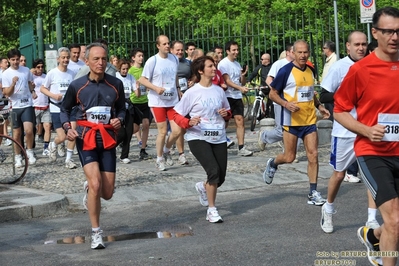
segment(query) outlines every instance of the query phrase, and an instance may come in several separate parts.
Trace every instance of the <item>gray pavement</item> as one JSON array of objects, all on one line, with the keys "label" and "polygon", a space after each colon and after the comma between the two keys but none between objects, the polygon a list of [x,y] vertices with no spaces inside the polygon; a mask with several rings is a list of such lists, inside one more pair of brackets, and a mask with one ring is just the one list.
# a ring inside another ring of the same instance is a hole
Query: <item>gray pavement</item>
[{"label": "gray pavement", "polygon": [[[356,229],[362,225],[367,217],[367,201],[364,184],[352,184],[344,183],[337,199],[338,213],[334,216],[335,232],[329,236],[320,229],[320,207],[307,205],[308,182],[306,161],[280,166],[272,185],[265,185],[261,176],[267,156],[240,157],[229,154],[229,163],[252,163],[257,170],[249,174],[243,174],[239,171],[229,172],[223,185],[218,191],[217,207],[225,222],[221,224],[211,224],[205,220],[206,208],[199,206],[197,193],[194,188],[195,181],[204,180],[205,175],[201,167],[175,167],[168,170],[168,175],[187,175],[191,178],[178,181],[117,187],[113,199],[103,202],[101,222],[104,235],[108,238],[107,247],[104,251],[91,251],[89,247],[90,223],[82,205],[83,193],[61,194],[14,185],[10,186],[0,185],[0,265],[276,265],[315,265],[317,259],[327,260],[334,259],[331,252],[352,251],[365,251],[356,236]],[[332,170],[326,162],[320,162],[318,190],[326,197],[327,182]],[[351,265],[368,265],[368,260],[364,257],[338,258]],[[246,141],[256,141],[257,134],[247,132]],[[83,241],[87,243],[81,244],[63,244]]]}]

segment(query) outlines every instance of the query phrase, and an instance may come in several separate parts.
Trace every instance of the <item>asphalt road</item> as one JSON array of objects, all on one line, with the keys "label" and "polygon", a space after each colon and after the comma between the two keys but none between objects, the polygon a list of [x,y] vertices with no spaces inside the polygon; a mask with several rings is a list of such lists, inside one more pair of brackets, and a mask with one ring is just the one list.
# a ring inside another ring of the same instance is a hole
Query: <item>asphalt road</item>
[{"label": "asphalt road", "polygon": [[[346,251],[366,251],[356,237],[356,231],[367,219],[367,203],[365,184],[343,184],[336,201],[337,213],[334,217],[335,233],[325,234],[320,227],[320,207],[307,205],[306,193],[308,192],[308,182],[298,182],[293,184],[273,184],[269,186],[263,184],[256,188],[222,192],[218,194],[217,207],[225,222],[220,224],[211,224],[205,220],[206,208],[200,205],[196,196],[189,196],[177,199],[157,200],[125,204],[108,204],[102,211],[101,222],[104,235],[115,242],[106,242],[106,250],[91,250],[88,242],[81,244],[58,244],[57,240],[61,242],[82,241],[81,236],[89,237],[90,225],[87,214],[81,211],[62,217],[29,220],[0,224],[0,265],[274,265],[320,265],[315,263],[338,259],[344,265],[370,265],[366,257],[338,257]],[[318,184],[322,195],[326,195],[327,179],[321,179]],[[159,238],[157,232],[162,232],[163,238]]]}]

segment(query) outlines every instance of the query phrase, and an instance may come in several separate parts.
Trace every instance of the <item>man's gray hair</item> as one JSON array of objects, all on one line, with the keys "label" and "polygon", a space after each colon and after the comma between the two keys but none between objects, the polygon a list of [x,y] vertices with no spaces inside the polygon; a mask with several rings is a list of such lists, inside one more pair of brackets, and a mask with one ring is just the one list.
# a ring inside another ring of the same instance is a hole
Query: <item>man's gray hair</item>
[{"label": "man's gray hair", "polygon": [[63,52],[67,52],[69,56],[70,54],[70,50],[66,47],[62,47],[58,49],[57,54],[57,60],[59,58],[61,53]]},{"label": "man's gray hair", "polygon": [[89,44],[86,48],[85,55],[85,59],[88,59],[89,57],[90,52],[91,48],[95,47],[99,47],[103,48],[106,52],[108,55],[108,51],[107,47],[100,43],[93,43]]}]

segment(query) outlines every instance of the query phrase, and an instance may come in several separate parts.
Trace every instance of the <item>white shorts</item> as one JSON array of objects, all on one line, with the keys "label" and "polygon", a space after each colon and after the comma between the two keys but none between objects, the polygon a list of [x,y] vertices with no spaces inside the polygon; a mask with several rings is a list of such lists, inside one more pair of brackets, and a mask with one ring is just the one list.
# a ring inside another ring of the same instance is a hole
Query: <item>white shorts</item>
[{"label": "white shorts", "polygon": [[344,138],[336,137],[332,136],[331,145],[330,161],[330,165],[334,168],[334,170],[339,172],[346,171],[350,165],[354,163],[356,160],[354,149],[354,144],[355,138]]}]

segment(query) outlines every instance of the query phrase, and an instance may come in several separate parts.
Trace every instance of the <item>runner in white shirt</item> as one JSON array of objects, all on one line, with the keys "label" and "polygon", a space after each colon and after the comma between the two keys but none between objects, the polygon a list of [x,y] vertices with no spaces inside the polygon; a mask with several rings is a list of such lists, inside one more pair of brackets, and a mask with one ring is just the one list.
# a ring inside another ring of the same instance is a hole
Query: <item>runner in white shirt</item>
[{"label": "runner in white shirt", "polygon": [[37,130],[37,134],[39,137],[43,135],[43,131],[44,129],[43,143],[44,141],[43,150],[43,155],[48,157],[49,153],[48,147],[51,136],[51,116],[49,108],[49,100],[47,96],[40,92],[40,89],[45,79],[46,75],[43,73],[44,69],[44,59],[36,59],[33,63],[33,67],[35,71],[34,78],[35,87],[35,91],[37,95],[37,98],[33,100],[33,105],[35,109],[36,122]]},{"label": "runner in white shirt", "polygon": [[[35,164],[36,160],[33,150],[35,117],[32,97],[36,98],[37,96],[34,89],[35,85],[33,81],[33,75],[28,68],[20,65],[20,59],[21,55],[20,51],[16,49],[13,49],[8,52],[7,56],[10,64],[10,67],[2,73],[2,78],[3,94],[9,98],[11,102],[11,106],[13,110],[13,138],[21,144],[22,129],[22,125],[24,129],[27,149],[27,154],[30,165]],[[14,149],[15,151],[15,167],[22,167],[22,157],[20,149],[15,145]]]},{"label": "runner in white shirt", "polygon": [[[339,190],[341,184],[344,179],[346,171],[350,165],[356,161],[354,149],[354,142],[357,134],[349,131],[334,119],[332,133],[330,164],[334,170],[332,175],[329,180],[328,186],[327,201],[323,206],[320,224],[323,231],[329,233],[333,233],[333,224],[332,217],[335,212],[334,202]],[[330,68],[328,73],[321,82],[321,87],[329,93],[333,94],[339,89],[342,82],[348,72],[350,67],[356,62],[364,58],[367,50],[367,37],[363,32],[355,31],[349,34],[346,45],[349,55],[333,64]],[[369,205],[368,214],[368,220],[366,226],[374,229],[380,227],[376,219],[376,206],[368,190]],[[349,113],[357,120],[356,109],[355,108]]]},{"label": "runner in white shirt", "polygon": [[[54,141],[49,144],[49,157],[52,161],[56,161],[58,150],[58,155],[62,157],[65,156],[65,148],[64,143],[66,136],[60,120],[60,105],[67,89],[70,83],[72,82],[75,75],[74,72],[67,68],[69,63],[70,55],[69,49],[65,47],[61,47],[58,50],[57,58],[58,62],[58,67],[49,71],[40,90],[41,92],[50,98],[50,110],[53,126],[56,131],[57,135],[54,140]],[[65,161],[66,168],[72,169],[78,167],[68,155]]]},{"label": "runner in white shirt", "polygon": [[222,74],[228,87],[225,92],[229,102],[233,117],[235,121],[236,125],[236,132],[238,144],[238,155],[245,156],[251,156],[253,152],[245,148],[244,143],[244,135],[245,131],[244,122],[244,106],[242,100],[242,93],[247,93],[249,89],[241,85],[246,83],[246,79],[245,76],[247,72],[248,68],[247,67],[244,71],[236,60],[239,52],[237,42],[233,41],[229,41],[225,46],[227,56],[219,62],[218,67]]},{"label": "runner in white shirt", "polygon": [[[275,128],[271,130],[265,131],[267,130],[260,130],[258,137],[258,144],[261,151],[265,150],[266,144],[270,144],[275,143],[283,140],[283,135],[281,123],[281,114],[282,110],[281,106],[273,102],[274,106],[275,120]],[[293,44],[288,44],[286,47],[286,57],[275,62],[272,66],[269,72],[267,77],[266,82],[269,86],[276,76],[279,70],[284,66],[290,62],[294,61],[293,54]]]},{"label": "runner in white shirt", "polygon": [[124,59],[119,59],[119,70],[115,76],[123,82],[125,97],[125,104],[126,110],[125,121],[124,125],[118,132],[117,143],[122,145],[122,149],[120,159],[121,162],[126,164],[130,163],[129,154],[130,148],[130,144],[133,134],[138,132],[141,121],[140,117],[130,100],[131,95],[138,87],[135,78],[130,74],[128,72],[130,65],[128,61]]},{"label": "runner in white shirt", "polygon": [[[204,206],[208,206],[206,220],[212,223],[218,223],[223,221],[216,208],[215,204],[217,189],[224,183],[227,169],[227,150],[225,124],[225,120],[230,119],[231,115],[229,103],[224,91],[212,83],[212,79],[216,73],[216,68],[213,58],[208,56],[203,56],[193,61],[191,68],[196,77],[199,82],[185,92],[181,100],[175,107],[174,121],[180,126],[187,129],[186,138],[192,153],[200,163],[207,174],[207,178],[206,182],[198,182],[195,186],[200,195],[200,203]],[[186,117],[189,115],[190,119]]]},{"label": "runner in white shirt", "polygon": [[79,59],[80,53],[80,49],[81,49],[79,44],[72,44],[69,46],[70,54],[70,60],[68,65],[68,69],[72,70],[75,74],[74,76],[76,76],[76,75],[83,66],[85,66],[85,63]]},{"label": "runner in white shirt", "polygon": [[[161,171],[165,170],[165,163],[172,166],[174,163],[170,154],[170,149],[181,133],[181,129],[173,120],[173,107],[178,103],[179,99],[178,81],[177,76],[178,61],[177,57],[169,53],[170,48],[168,36],[161,35],[157,37],[156,42],[159,52],[155,55],[149,58],[145,64],[142,75],[139,80],[140,83],[149,89],[148,98],[148,104],[152,112],[157,125],[158,133],[156,141],[157,157],[156,167]],[[165,139],[167,132],[167,119],[169,120],[172,131],[165,145]]]}]

